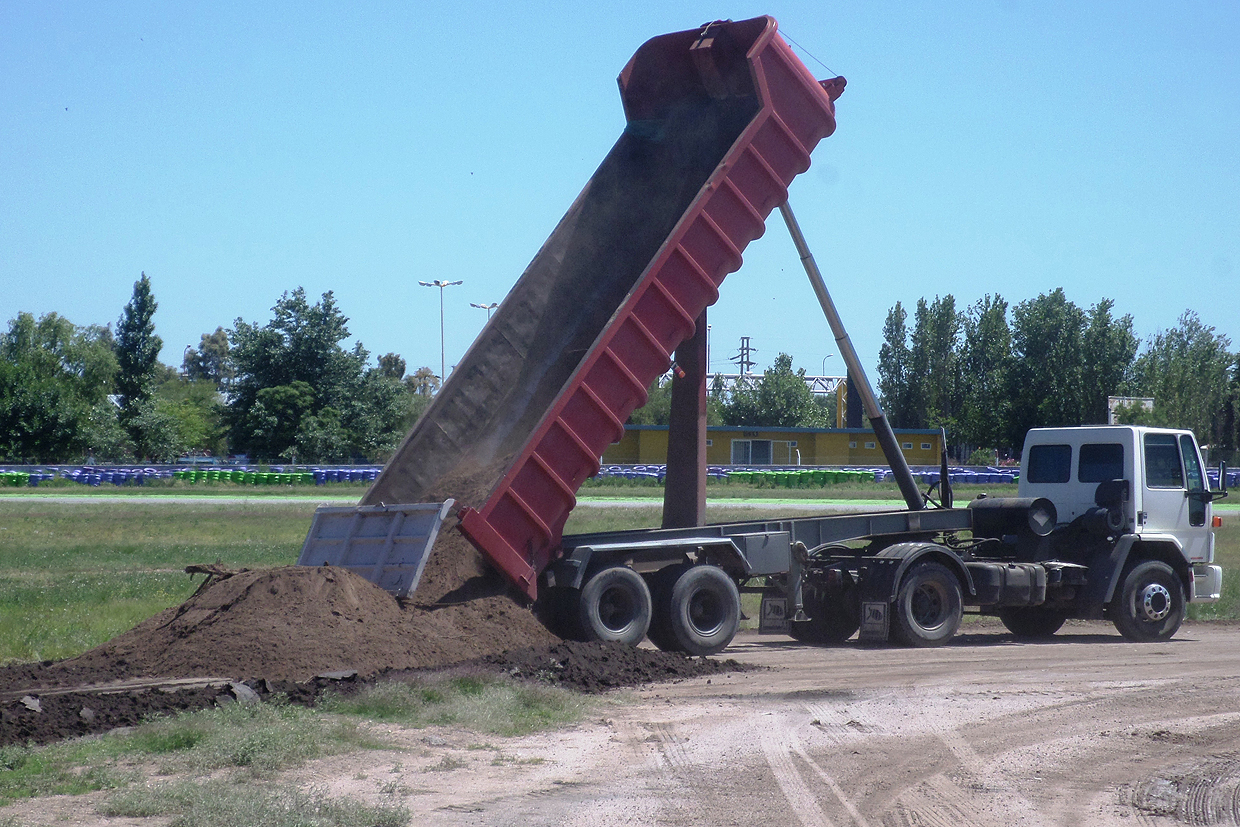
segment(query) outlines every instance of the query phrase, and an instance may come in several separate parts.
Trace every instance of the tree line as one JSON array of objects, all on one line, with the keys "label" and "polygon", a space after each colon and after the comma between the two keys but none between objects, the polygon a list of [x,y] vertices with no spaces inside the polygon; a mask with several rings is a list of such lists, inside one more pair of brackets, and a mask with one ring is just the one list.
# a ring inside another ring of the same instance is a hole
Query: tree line
[{"label": "tree line", "polygon": [[18,313],[0,339],[0,461],[30,463],[78,461],[171,461],[186,454],[244,454],[254,460],[301,462],[377,461],[388,456],[439,387],[439,378],[426,366],[407,376],[405,360],[392,352],[379,357],[374,365],[361,342],[346,350],[347,321],[330,291],[312,304],[301,287],[281,296],[266,324],[236,319],[231,327],[203,335],[197,348],[187,348],[180,369],[159,362],[162,342],[153,325],[157,305],[148,276],[142,273],[115,326],[76,325],[60,315]]},{"label": "tree line", "polygon": [[[435,395],[441,381],[428,366],[407,375],[404,358],[389,352],[373,361],[361,342],[346,350],[349,323],[329,290],[313,304],[301,288],[282,294],[265,324],[236,319],[230,327],[203,334],[197,348],[187,348],[179,369],[158,362],[162,342],[153,325],[157,304],[148,278],[142,273],[115,326],[75,325],[60,315],[18,313],[0,339],[0,461],[34,463],[77,461],[173,460],[185,454],[243,454],[254,460],[301,462],[383,461]],[[1017,454],[1030,427],[1106,423],[1110,396],[1154,399],[1152,411],[1138,404],[1118,408],[1121,422],[1190,428],[1220,456],[1233,458],[1240,443],[1240,356],[1230,351],[1231,342],[1187,310],[1173,327],[1139,343],[1129,314],[1116,318],[1109,298],[1082,309],[1058,289],[1010,307],[1004,298],[988,295],[960,311],[952,295],[918,300],[911,319],[899,301],[886,315],[876,384],[890,422],[895,428],[945,428],[956,461],[991,462]],[[762,375],[729,390],[716,378],[708,394],[708,424],[742,427],[832,427],[836,420],[836,398],[813,396],[790,356],[782,352]],[[632,415],[629,423],[666,425],[672,386],[665,378],[651,385],[648,403]]]},{"label": "tree line", "polygon": [[963,311],[958,309],[952,295],[918,300],[910,327],[907,310],[898,301],[887,313],[878,367],[878,390],[893,428],[946,428],[956,459],[963,461],[1018,453],[1029,428],[1108,423],[1108,397],[1153,398],[1152,411],[1139,403],[1119,406],[1116,411],[1119,422],[1191,429],[1221,457],[1232,456],[1240,443],[1235,410],[1240,402],[1240,356],[1230,351],[1231,341],[1208,326],[1192,311],[1184,311],[1173,328],[1157,333],[1142,345],[1133,331],[1132,316],[1115,316],[1113,300],[1104,299],[1086,309],[1071,302],[1061,287],[1010,307],[1002,297],[987,295]]}]

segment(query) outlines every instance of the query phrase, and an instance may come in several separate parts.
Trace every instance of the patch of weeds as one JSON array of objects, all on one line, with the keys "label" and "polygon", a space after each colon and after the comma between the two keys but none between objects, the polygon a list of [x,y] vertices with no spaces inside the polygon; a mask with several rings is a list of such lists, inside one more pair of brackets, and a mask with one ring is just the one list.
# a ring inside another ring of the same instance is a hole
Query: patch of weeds
[{"label": "patch of weeds", "polygon": [[450,755],[444,755],[438,763],[428,766],[426,769],[431,772],[443,772],[455,770],[466,766],[466,762],[460,760]]},{"label": "patch of weeds", "polygon": [[472,731],[505,736],[516,736],[563,726],[581,720],[591,702],[581,695],[556,687],[522,684],[503,677],[485,675],[429,679],[422,682],[382,682],[371,685],[350,696],[330,696],[320,703],[321,707],[332,711],[419,728],[435,725],[464,728]]},{"label": "patch of weeds", "polygon": [[169,827],[344,827],[405,827],[412,816],[402,806],[369,806],[349,798],[333,799],[318,791],[306,793],[293,789],[272,789],[255,786],[236,785],[225,778],[202,782],[186,781],[135,787],[110,795],[98,808],[100,814],[109,817],[147,818],[172,816]]},{"label": "patch of weeds", "polygon": [[532,766],[544,764],[546,760],[540,757],[522,758],[506,755],[501,752],[497,752],[491,762],[492,766]]},{"label": "patch of weeds", "polygon": [[181,715],[145,725],[128,736],[132,752],[164,757],[165,771],[208,772],[223,768],[243,768],[260,777],[323,756],[360,748],[379,748],[387,745],[364,733],[355,722],[296,706],[271,702],[246,706],[235,704]]},{"label": "patch of weeds", "polygon": [[40,747],[11,746],[0,748],[0,802],[50,795],[75,795],[98,790],[116,788],[130,782],[134,777],[132,773],[117,769],[109,763],[109,748],[99,738]]}]

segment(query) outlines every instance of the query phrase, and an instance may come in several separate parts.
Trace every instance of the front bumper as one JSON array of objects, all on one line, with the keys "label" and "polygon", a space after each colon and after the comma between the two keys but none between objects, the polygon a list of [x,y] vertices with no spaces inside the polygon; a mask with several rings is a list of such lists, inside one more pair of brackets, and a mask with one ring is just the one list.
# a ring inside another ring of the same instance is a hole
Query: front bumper
[{"label": "front bumper", "polygon": [[1193,593],[1190,597],[1191,602],[1214,602],[1220,600],[1222,585],[1222,568],[1217,565],[1193,565]]}]

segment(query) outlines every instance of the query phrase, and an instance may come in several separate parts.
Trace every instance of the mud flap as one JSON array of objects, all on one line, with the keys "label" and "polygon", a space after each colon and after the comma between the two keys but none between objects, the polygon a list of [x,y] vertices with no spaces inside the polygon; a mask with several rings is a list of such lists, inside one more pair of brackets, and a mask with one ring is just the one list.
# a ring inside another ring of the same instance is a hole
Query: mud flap
[{"label": "mud flap", "polygon": [[859,639],[863,641],[876,642],[886,642],[889,636],[890,614],[891,603],[884,601],[863,601]]},{"label": "mud flap", "polygon": [[789,634],[790,630],[788,611],[788,601],[786,597],[771,595],[764,595],[762,599],[758,630],[760,634]]}]

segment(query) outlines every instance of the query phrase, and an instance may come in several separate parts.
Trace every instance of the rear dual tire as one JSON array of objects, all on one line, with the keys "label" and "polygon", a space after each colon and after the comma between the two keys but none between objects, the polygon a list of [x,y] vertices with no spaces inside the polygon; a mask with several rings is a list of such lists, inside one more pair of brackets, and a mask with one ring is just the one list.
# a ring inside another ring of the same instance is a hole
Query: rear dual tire
[{"label": "rear dual tire", "polygon": [[675,651],[697,656],[718,654],[731,642],[739,626],[740,614],[740,596],[735,583],[720,567],[708,565],[680,565],[667,568],[651,576],[651,587],[654,610],[648,634],[651,642],[664,651]]}]

